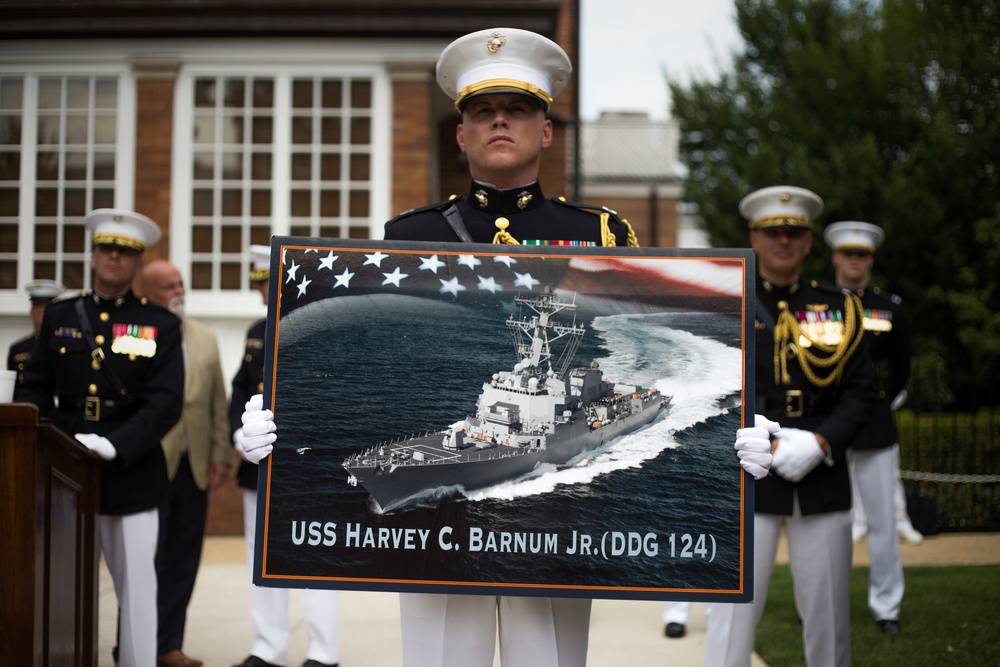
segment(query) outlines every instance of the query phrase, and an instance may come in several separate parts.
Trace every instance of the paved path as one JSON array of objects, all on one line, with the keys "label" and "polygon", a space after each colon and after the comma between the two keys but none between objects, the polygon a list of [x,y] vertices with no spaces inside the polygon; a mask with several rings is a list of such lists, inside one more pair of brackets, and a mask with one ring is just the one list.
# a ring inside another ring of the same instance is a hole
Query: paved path
[{"label": "paved path", "polygon": [[[202,564],[189,613],[185,652],[206,662],[206,667],[227,667],[245,658],[254,636],[248,613],[248,577],[242,537],[212,537],[207,540]],[[588,667],[596,667],[699,666],[703,663],[705,618],[700,604],[694,607],[687,636],[681,640],[664,638],[660,618],[661,603],[651,602],[596,600],[593,609]],[[387,593],[341,592],[339,596],[339,624],[342,667],[398,667],[402,664],[398,616],[398,595]],[[1000,533],[990,534],[950,534],[928,537],[921,545],[900,544],[904,565],[1000,564]],[[99,667],[112,667],[110,651],[114,639],[115,599],[111,580],[102,564],[100,600]],[[289,652],[289,667],[297,667],[305,658],[306,638],[296,591],[291,592],[292,637]],[[867,565],[867,550],[863,542],[855,546],[855,564]],[[767,667],[755,655],[753,667]],[[785,561],[784,549],[779,552],[779,561]]]}]

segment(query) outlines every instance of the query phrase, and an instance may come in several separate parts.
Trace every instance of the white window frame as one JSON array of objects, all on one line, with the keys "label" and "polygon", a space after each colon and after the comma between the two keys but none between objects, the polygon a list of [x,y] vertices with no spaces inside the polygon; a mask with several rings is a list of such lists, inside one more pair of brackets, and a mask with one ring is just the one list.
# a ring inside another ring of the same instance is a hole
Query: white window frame
[{"label": "white window frame", "polygon": [[[36,210],[35,206],[37,137],[37,96],[39,79],[49,77],[78,77],[82,76],[115,77],[118,81],[116,129],[114,192],[114,207],[132,209],[134,193],[136,92],[135,77],[130,65],[124,62],[110,64],[105,62],[83,63],[78,60],[61,62],[50,60],[44,63],[0,64],[0,76],[20,77],[24,79],[18,227],[18,252],[17,289],[0,290],[0,315],[21,315],[27,312],[27,297],[22,287],[34,278]],[[89,266],[90,238],[85,236],[84,265]],[[90,287],[90,272],[84,269],[84,287]],[[62,261],[63,251],[58,247],[56,251],[57,262]]]},{"label": "white window frame", "polygon": [[[188,217],[192,207],[193,183],[193,138],[194,83],[198,78],[231,77],[274,77],[274,147],[272,170],[271,231],[273,235],[288,235],[290,230],[291,152],[291,83],[293,79],[312,77],[343,78],[364,78],[372,81],[370,183],[371,193],[368,225],[370,238],[381,238],[384,222],[390,217],[392,104],[391,81],[385,66],[378,64],[313,64],[253,62],[248,58],[232,63],[186,63],[178,73],[175,90],[170,250],[171,261],[180,269],[186,283],[190,286],[192,226]],[[187,290],[185,311],[193,317],[255,317],[260,315],[260,295],[244,286],[242,290]],[[231,254],[214,248],[213,264],[225,259],[234,260]],[[244,251],[238,261],[249,271],[249,258]],[[306,144],[296,148],[307,149]]]}]

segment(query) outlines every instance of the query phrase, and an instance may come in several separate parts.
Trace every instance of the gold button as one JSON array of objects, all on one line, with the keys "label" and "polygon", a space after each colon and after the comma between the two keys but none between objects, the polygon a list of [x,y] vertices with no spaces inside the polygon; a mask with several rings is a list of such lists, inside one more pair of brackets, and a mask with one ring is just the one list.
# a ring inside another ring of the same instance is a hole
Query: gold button
[{"label": "gold button", "polygon": [[98,388],[96,384],[90,384],[88,387],[88,393],[91,395],[96,395],[98,390]]},{"label": "gold button", "polygon": [[257,393],[261,393],[263,392],[263,388],[264,386],[262,382],[258,384],[258,389]]},{"label": "gold button", "polygon": [[64,355],[66,352],[66,348],[64,347],[60,347],[59,350],[59,354]]},{"label": "gold button", "polygon": [[116,308],[120,308],[125,303],[125,299],[122,297],[120,297],[115,300],[115,304]]},{"label": "gold button", "polygon": [[102,335],[98,334],[95,338],[95,342],[99,345],[103,345],[105,341],[105,337]]},{"label": "gold button", "polygon": [[108,322],[110,318],[110,315],[106,312],[101,312],[99,316],[99,319],[103,322]]},{"label": "gold button", "polygon": [[101,365],[98,361],[94,360],[93,360],[91,364],[94,371],[95,370],[96,371],[101,369]]},{"label": "gold button", "polygon": [[247,354],[245,358],[245,361],[248,363],[252,361],[252,356],[249,354]]}]

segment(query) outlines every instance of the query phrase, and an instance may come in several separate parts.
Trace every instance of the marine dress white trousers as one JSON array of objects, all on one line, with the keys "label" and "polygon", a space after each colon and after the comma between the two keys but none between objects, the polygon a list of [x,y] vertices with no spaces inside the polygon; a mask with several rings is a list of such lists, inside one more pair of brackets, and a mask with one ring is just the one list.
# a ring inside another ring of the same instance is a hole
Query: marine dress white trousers
[{"label": "marine dress white trousers", "polygon": [[155,556],[159,530],[159,516],[157,508],[126,515],[99,515],[101,547],[115,588],[119,611],[118,662],[121,667],[153,667],[156,663],[157,637],[157,579],[155,565]]},{"label": "marine dress white trousers", "polygon": [[403,667],[492,667],[498,634],[500,646],[500,664],[504,667],[586,667],[592,599],[400,593],[400,601]]},{"label": "marine dress white trousers", "polygon": [[870,562],[868,605],[875,620],[898,620],[904,591],[904,578],[897,535],[894,501],[894,488],[897,466],[897,459],[892,446],[880,449],[849,451],[848,457],[852,464],[852,476],[856,481],[856,494],[852,503],[864,505],[867,521],[867,540]]},{"label": "marine dress white trousers", "polygon": [[[252,569],[255,539],[257,490],[243,489],[244,532],[247,551],[247,562],[251,572],[250,601],[250,612],[255,631],[255,639],[250,653],[267,662],[284,667],[288,665],[288,647],[290,632],[288,605],[289,589],[260,587],[252,585]],[[337,600],[335,591],[302,589],[300,593],[303,619],[306,625],[308,644],[306,659],[326,664],[339,663],[339,649],[337,619]]]},{"label": "marine dress white trousers", "polygon": [[796,606],[802,618],[806,663],[810,667],[850,667],[849,584],[852,552],[850,511],[822,513],[802,517],[796,496],[792,516],[758,513],[754,517],[754,600],[752,604],[732,604],[714,603],[707,623],[705,667],[750,667],[756,626],[764,611],[769,582],[775,561],[782,525],[786,531]]}]

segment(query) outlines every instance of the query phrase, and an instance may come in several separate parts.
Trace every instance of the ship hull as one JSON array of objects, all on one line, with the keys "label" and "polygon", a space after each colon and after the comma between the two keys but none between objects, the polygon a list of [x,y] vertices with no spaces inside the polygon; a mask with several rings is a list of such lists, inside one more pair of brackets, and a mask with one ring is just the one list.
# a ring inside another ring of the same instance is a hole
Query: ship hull
[{"label": "ship hull", "polygon": [[397,451],[420,452],[421,462],[413,462],[412,455],[406,463],[374,465],[343,465],[356,484],[362,486],[384,511],[403,506],[420,497],[450,489],[469,491],[486,488],[503,482],[516,480],[530,473],[543,464],[562,465],[582,454],[596,449],[616,438],[635,431],[651,422],[665,410],[670,398],[655,401],[639,412],[594,428],[581,418],[562,425],[547,437],[543,447],[513,447],[500,444],[472,447],[459,451],[443,447],[445,432],[409,439],[393,445],[389,448]]}]

